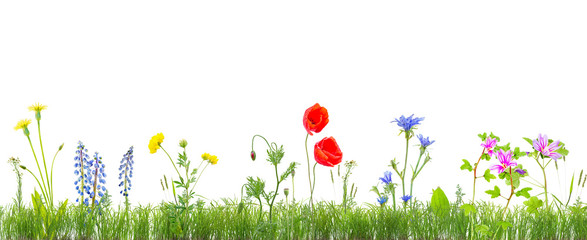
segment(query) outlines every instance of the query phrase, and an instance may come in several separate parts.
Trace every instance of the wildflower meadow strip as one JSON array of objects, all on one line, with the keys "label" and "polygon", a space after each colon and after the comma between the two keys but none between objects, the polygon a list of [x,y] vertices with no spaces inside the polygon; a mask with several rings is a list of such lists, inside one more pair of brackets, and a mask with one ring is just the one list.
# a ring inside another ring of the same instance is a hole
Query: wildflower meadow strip
[{"label": "wildflower meadow strip", "polygon": [[[64,144],[60,145],[50,165],[47,164],[41,138],[41,111],[46,110],[46,106],[37,103],[28,108],[36,114],[40,153],[35,150],[28,128],[32,121],[27,119],[19,121],[14,129],[22,130],[31,148],[35,162],[36,172],[24,166],[18,157],[10,158],[8,162],[16,175],[17,190],[13,203],[0,207],[0,239],[327,239],[576,239],[587,239],[587,206],[581,199],[587,176],[581,169],[578,179],[573,172],[568,197],[564,199],[548,191],[546,169],[552,163],[558,170],[558,160],[565,161],[569,152],[562,142],[550,139],[544,134],[539,134],[537,139],[523,138],[531,145],[525,149],[501,143],[501,139],[492,133],[479,134],[481,155],[473,164],[464,158],[460,169],[473,173],[472,199],[465,199],[466,192],[457,184],[456,202],[450,202],[444,190],[439,187],[434,190],[430,199],[415,199],[415,183],[423,168],[431,162],[429,147],[436,141],[415,132],[425,118],[404,115],[394,120],[406,140],[406,150],[403,164],[392,159],[390,166],[396,172],[385,171],[371,180],[378,183],[370,189],[377,195],[372,202],[359,205],[354,201],[358,187],[351,181],[352,172],[358,165],[356,160],[343,160],[342,150],[334,137],[324,137],[314,144],[314,163],[312,168],[308,148],[309,136],[320,133],[330,121],[327,109],[316,103],[304,112],[302,124],[307,131],[305,145],[310,193],[309,200],[295,201],[295,171],[299,163],[291,162],[280,171],[279,166],[285,154],[284,147],[259,135],[253,135],[251,146],[250,159],[256,161],[255,140],[262,140],[266,146],[267,160],[271,166],[270,177],[275,176],[276,184],[267,190],[264,176],[249,176],[241,188],[241,198],[212,200],[203,198],[196,190],[196,186],[207,167],[218,163],[218,156],[207,153],[200,154],[197,167],[187,155],[187,140],[180,140],[177,158],[173,159],[163,146],[164,133],[156,133],[148,143],[149,153],[154,154],[161,149],[174,168],[174,173],[163,176],[160,182],[166,200],[157,205],[130,204],[129,194],[133,186],[134,150],[132,146],[122,156],[118,170],[119,193],[125,198],[124,207],[113,205],[107,187],[106,162],[98,152],[90,155],[88,148],[79,140],[73,158],[74,171],[72,177],[76,193],[76,203],[68,205],[68,200],[55,205],[53,201],[53,163]],[[328,166],[334,184],[334,167],[338,167],[338,176],[342,182],[342,199],[313,202],[316,165]],[[34,179],[41,193],[31,194],[32,206],[23,203],[22,184],[23,171],[28,172]],[[483,178],[495,186],[485,191],[492,199],[501,197],[503,205],[490,201],[475,201],[477,178]],[[543,182],[528,178],[531,174],[520,163],[523,158],[534,159],[542,170]],[[415,136],[419,141],[419,155],[416,161],[408,161],[409,140]],[[526,201],[520,206],[509,206],[513,197],[523,197]],[[280,188],[284,182],[291,180],[291,188]],[[411,166],[411,176],[407,174],[407,164]],[[402,193],[395,194],[400,182]],[[410,180],[409,192],[405,185]],[[543,192],[536,193],[535,186]]]}]

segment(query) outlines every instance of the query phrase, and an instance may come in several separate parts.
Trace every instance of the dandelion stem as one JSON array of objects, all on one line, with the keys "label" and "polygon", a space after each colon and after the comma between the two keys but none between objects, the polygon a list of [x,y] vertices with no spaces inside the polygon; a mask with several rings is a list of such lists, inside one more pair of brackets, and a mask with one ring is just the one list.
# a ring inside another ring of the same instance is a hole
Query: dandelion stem
[{"label": "dandelion stem", "polygon": [[37,119],[38,131],[40,145],[42,158],[43,158],[43,162],[45,173],[45,177],[47,178],[47,182],[48,186],[47,185],[49,197],[50,200],[49,205],[52,206],[53,204],[53,196],[52,187],[50,183],[49,176],[47,169],[45,157],[44,152],[41,135],[40,120],[41,119]]},{"label": "dandelion stem", "polygon": [[[27,136],[28,141],[34,156],[39,172],[41,180],[43,184],[41,185],[37,178],[37,181],[41,190],[44,195],[47,202],[49,202],[48,199],[46,186],[42,173],[40,166],[38,162],[38,159],[34,150],[31,140],[29,136]],[[32,173],[31,171],[27,169],[28,171]]]}]

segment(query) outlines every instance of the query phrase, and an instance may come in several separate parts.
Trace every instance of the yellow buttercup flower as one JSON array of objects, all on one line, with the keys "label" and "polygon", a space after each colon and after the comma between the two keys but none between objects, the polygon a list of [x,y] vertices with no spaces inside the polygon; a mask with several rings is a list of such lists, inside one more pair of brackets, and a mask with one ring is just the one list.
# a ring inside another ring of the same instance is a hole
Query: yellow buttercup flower
[{"label": "yellow buttercup flower", "polygon": [[213,165],[217,164],[218,160],[217,156],[213,155],[211,155],[208,159],[211,164]]},{"label": "yellow buttercup flower", "polygon": [[201,154],[203,155],[201,156],[203,160],[210,160],[208,159],[212,156],[208,153],[203,153],[205,154]]},{"label": "yellow buttercup flower", "polygon": [[18,130],[22,129],[25,135],[28,136],[29,134],[28,126],[31,122],[31,120],[29,119],[22,119],[24,120],[20,120],[14,128],[14,130]]},{"label": "yellow buttercup flower", "polygon": [[154,154],[160,148],[160,144],[163,142],[164,136],[162,133],[157,133],[159,134],[154,135],[151,139],[148,146],[151,154]]}]

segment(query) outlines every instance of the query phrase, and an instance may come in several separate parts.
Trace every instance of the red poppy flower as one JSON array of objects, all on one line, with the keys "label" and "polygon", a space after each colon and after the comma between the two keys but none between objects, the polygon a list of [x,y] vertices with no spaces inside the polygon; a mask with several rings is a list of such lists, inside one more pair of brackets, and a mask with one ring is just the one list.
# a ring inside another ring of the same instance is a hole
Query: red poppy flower
[{"label": "red poppy flower", "polygon": [[303,120],[303,124],[309,135],[313,135],[312,131],[313,133],[319,133],[327,124],[329,122],[327,109],[322,107],[317,103],[306,110],[304,114]]},{"label": "red poppy flower", "polygon": [[342,162],[342,153],[336,141],[333,137],[328,137],[323,139],[315,144],[314,153],[315,158],[316,162],[320,164],[325,166],[332,167]]}]

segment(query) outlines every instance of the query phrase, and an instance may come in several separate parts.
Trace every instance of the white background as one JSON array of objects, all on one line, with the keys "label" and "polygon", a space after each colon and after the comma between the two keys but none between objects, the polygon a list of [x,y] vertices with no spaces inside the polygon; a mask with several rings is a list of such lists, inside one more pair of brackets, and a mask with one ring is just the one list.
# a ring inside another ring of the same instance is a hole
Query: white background
[{"label": "white background", "polygon": [[[330,122],[323,131],[309,139],[310,152],[314,143],[327,136],[336,138],[344,154],[343,160],[356,160],[358,165],[350,180],[358,185],[357,201],[374,203],[376,195],[369,190],[388,167],[390,159],[403,160],[405,141],[393,119],[403,115],[414,114],[425,119],[417,131],[437,141],[429,148],[432,160],[416,181],[415,196],[428,201],[432,188],[441,186],[453,201],[457,183],[462,185],[468,200],[472,195],[472,174],[459,169],[463,157],[475,162],[482,150],[477,133],[492,131],[506,141],[525,150],[532,148],[521,137],[536,138],[540,132],[566,143],[570,153],[558,176],[553,164],[548,169],[550,190],[564,198],[572,175],[587,167],[584,155],[585,115],[585,88],[582,83],[587,78],[587,5],[582,1],[496,1],[486,2],[456,1],[198,1],[169,1],[33,2],[0,2],[0,144],[0,205],[10,203],[16,189],[15,178],[6,160],[11,156],[19,157],[27,167],[36,169],[26,138],[13,128],[19,119],[35,117],[26,108],[37,101],[49,106],[42,114],[42,131],[46,156],[50,159],[61,142],[66,144],[55,163],[55,200],[75,199],[73,159],[77,141],[82,140],[92,152],[99,151],[106,161],[107,181],[115,203],[122,202],[117,180],[119,161],[130,146],[135,145],[135,169],[130,199],[133,204],[157,203],[166,199],[159,182],[163,175],[174,176],[174,170],[164,153],[149,154],[147,145],[151,136],[161,131],[165,136],[163,146],[175,156],[179,139],[187,139],[190,158],[195,162],[203,152],[219,155],[219,164],[207,168],[197,187],[197,193],[211,199],[238,197],[247,176],[260,176],[268,181],[267,190],[273,190],[275,173],[266,159],[264,142],[257,142],[258,161],[252,162],[249,157],[251,138],[257,132],[285,147],[286,154],[280,171],[291,161],[301,162],[295,180],[296,199],[309,197],[302,119],[305,109],[318,102],[329,110]],[[318,167],[316,198],[341,202],[341,187],[333,188],[327,167]],[[533,159],[525,158],[519,160],[539,182],[543,177]],[[483,192],[497,183],[507,193],[502,182],[487,183],[478,181],[477,196],[488,199]],[[25,173],[23,188],[26,203],[36,183]],[[409,161],[414,164],[418,153],[417,140],[412,139]],[[35,121],[30,127],[34,145],[39,152],[36,125]],[[498,160],[481,164],[481,172]],[[393,181],[400,181],[394,172]],[[289,180],[283,187],[292,187]],[[495,203],[506,204],[501,198]]]}]

